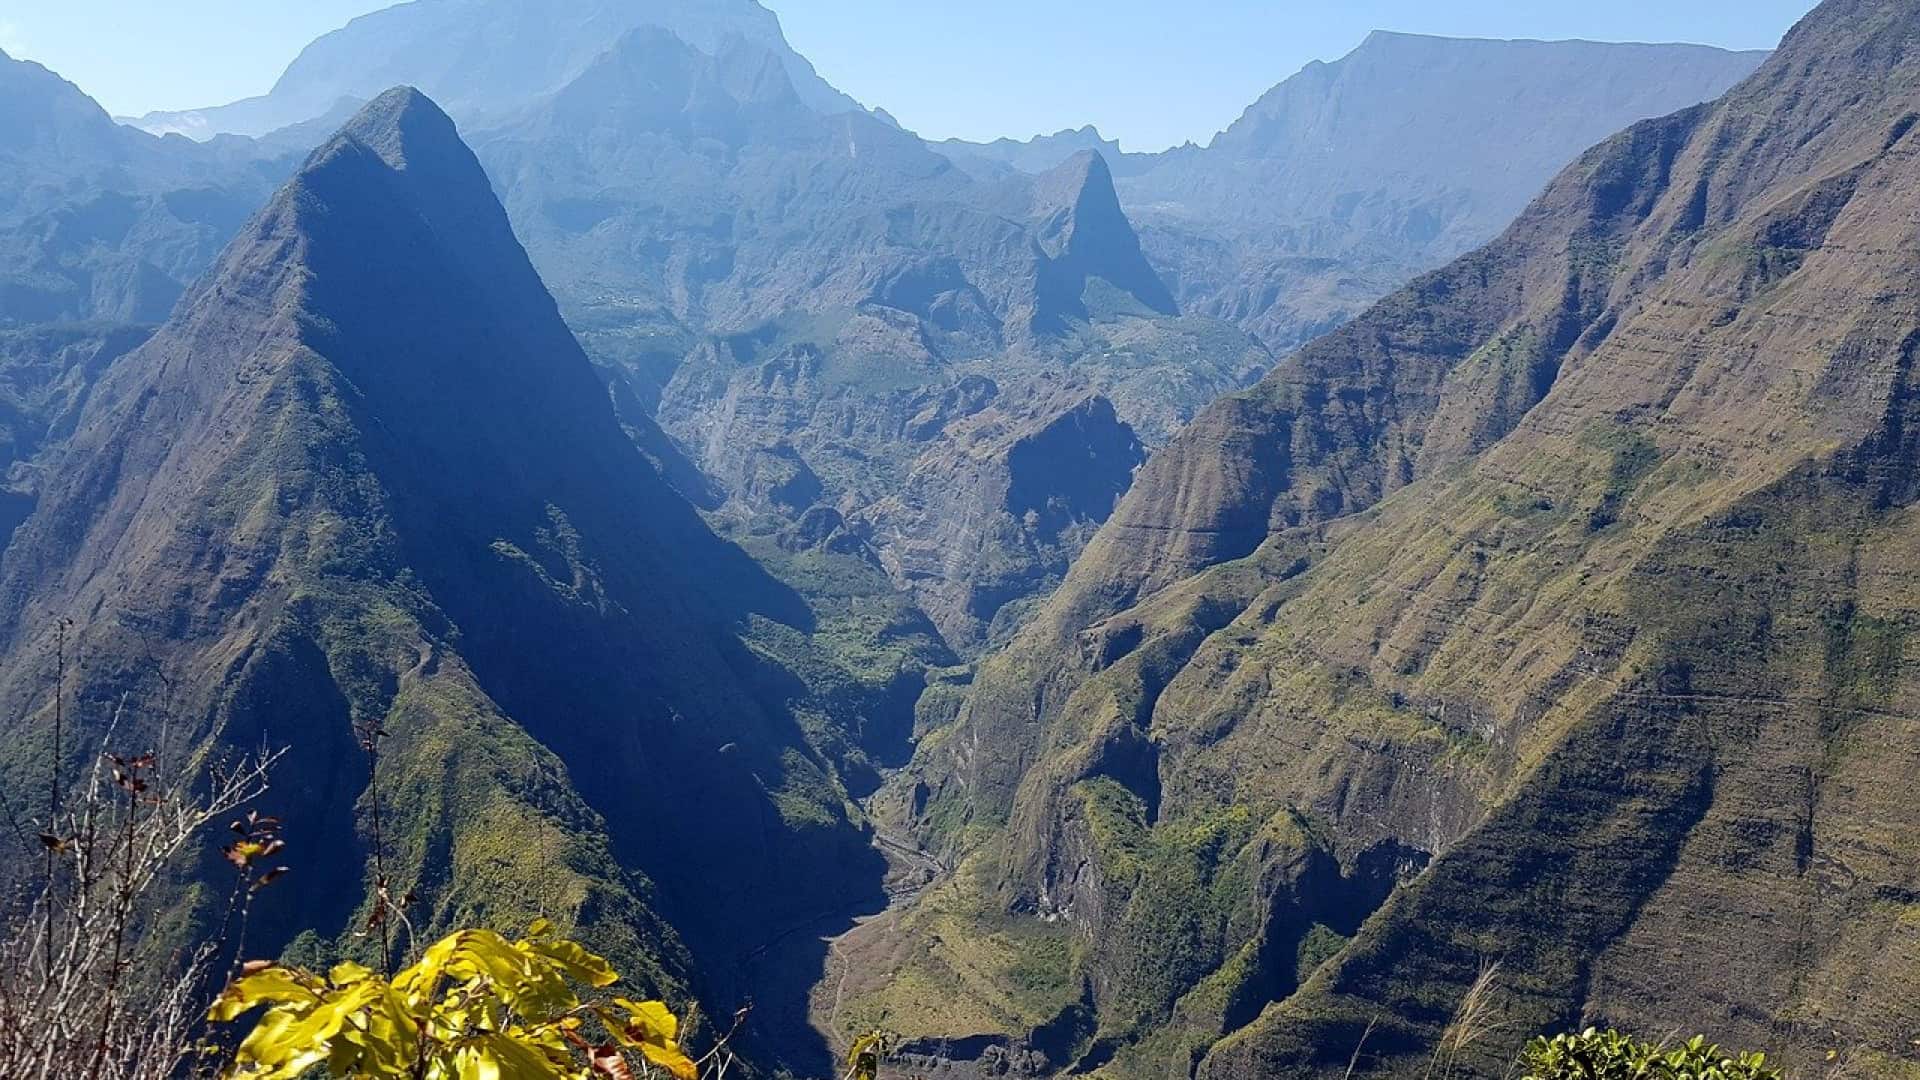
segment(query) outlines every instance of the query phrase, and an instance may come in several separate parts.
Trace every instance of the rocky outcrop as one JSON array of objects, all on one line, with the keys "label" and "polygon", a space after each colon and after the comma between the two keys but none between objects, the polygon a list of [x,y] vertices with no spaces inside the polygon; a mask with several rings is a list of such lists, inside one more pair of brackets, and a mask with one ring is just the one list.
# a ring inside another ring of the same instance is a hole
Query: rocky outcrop
[{"label": "rocky outcrop", "polygon": [[1087,321],[1094,311],[1132,308],[1135,314],[1178,314],[1173,298],[1141,250],[1138,238],[1120,206],[1108,165],[1098,152],[1087,150],[1034,179],[1030,214],[1035,222],[1036,242],[1046,258],[1037,287],[1037,306],[1032,318],[1036,329],[1060,332],[1074,321]]},{"label": "rocky outcrop", "polygon": [[856,520],[893,580],[916,599],[955,650],[970,655],[1011,628],[1023,612],[1008,606],[1042,594],[1057,580],[1130,483],[1145,453],[1131,430],[1116,417],[1112,404],[1102,397],[1010,401],[1005,398],[944,428],[942,439],[915,460],[897,492],[861,509]]}]

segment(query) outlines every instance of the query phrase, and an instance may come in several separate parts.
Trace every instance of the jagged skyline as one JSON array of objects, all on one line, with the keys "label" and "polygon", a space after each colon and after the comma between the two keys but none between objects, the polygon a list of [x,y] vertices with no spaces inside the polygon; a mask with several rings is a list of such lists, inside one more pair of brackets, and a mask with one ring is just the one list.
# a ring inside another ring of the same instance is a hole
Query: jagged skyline
[{"label": "jagged skyline", "polygon": [[[1805,0],[1720,1],[1683,5],[1636,2],[1599,7],[1561,3],[1522,5],[1493,0],[1444,7],[1392,0],[1334,6],[1228,0],[1208,5],[1206,20],[1169,20],[1162,0],[1131,0],[1105,6],[1099,26],[1087,26],[1071,4],[1038,5],[982,0],[958,9],[867,0],[769,0],[798,51],[811,58],[828,81],[928,138],[1021,138],[1092,124],[1131,151],[1154,151],[1191,140],[1203,144],[1261,92],[1312,61],[1341,57],[1375,28],[1440,35],[1694,42],[1738,49],[1767,47],[1811,5]],[[204,108],[265,92],[305,43],[359,15],[390,6],[382,0],[319,0],[299,5],[257,5],[228,0],[185,0],[162,7],[115,0],[17,0],[0,19],[0,50],[43,63],[85,88],[116,116],[137,116],[156,109]],[[211,50],[230,59],[217,66],[194,62]]]}]

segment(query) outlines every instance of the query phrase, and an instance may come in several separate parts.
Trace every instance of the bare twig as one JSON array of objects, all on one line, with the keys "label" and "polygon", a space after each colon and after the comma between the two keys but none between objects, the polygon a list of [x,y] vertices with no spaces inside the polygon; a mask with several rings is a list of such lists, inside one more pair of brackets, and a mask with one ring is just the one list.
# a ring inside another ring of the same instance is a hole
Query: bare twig
[{"label": "bare twig", "polygon": [[1355,1047],[1348,1066],[1343,1076],[1343,1080],[1351,1080],[1355,1073],[1363,1048],[1379,1022],[1377,1016],[1370,1019]]}]

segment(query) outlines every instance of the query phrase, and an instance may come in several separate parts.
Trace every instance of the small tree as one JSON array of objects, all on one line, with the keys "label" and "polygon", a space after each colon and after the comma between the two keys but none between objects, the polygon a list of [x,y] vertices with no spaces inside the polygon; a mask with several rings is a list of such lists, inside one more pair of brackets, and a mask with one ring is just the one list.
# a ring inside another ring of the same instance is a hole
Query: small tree
[{"label": "small tree", "polygon": [[[480,928],[457,931],[429,947],[419,961],[390,979],[356,963],[337,964],[324,978],[301,969],[265,962],[254,963],[221,995],[209,1017],[230,1022],[263,1005],[268,1009],[241,1044],[228,1076],[234,1080],[293,1080],[322,1065],[332,1076],[389,1080],[464,1080],[471,1077],[511,1077],[520,1080],[631,1080],[660,1070],[680,1080],[697,1080],[701,1069],[678,1045],[678,1020],[663,1003],[615,997],[605,1003],[582,1001],[574,984],[605,989],[618,979],[606,960],[559,936],[543,918],[518,942]],[[705,1060],[724,1073],[724,1040]]]},{"label": "small tree", "polygon": [[1643,1043],[1619,1032],[1589,1029],[1579,1034],[1534,1039],[1523,1056],[1524,1080],[1785,1080],[1782,1073],[1766,1065],[1764,1053],[1741,1054],[1726,1052],[1699,1036],[1676,1048]]},{"label": "small tree", "polygon": [[266,861],[280,848],[270,820],[251,814],[236,825],[243,836],[225,851],[236,870],[232,902],[219,934],[197,946],[161,952],[139,949],[139,931],[155,916],[156,885],[187,858],[189,844],[207,828],[265,792],[268,772],[278,754],[263,754],[188,774],[169,773],[151,755],[102,754],[85,782],[65,800],[56,797],[32,842],[45,854],[45,873],[0,919],[0,1075],[12,1080],[55,1080],[95,1076],[139,1080],[172,1080],[183,1073],[225,953],[237,946],[252,895],[281,872]]}]

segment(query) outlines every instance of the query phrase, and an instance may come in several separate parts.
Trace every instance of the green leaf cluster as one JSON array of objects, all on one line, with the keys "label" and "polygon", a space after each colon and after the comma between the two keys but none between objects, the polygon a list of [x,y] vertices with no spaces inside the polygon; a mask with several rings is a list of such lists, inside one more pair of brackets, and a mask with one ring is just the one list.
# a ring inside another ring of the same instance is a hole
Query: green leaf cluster
[{"label": "green leaf cluster", "polygon": [[250,964],[222,993],[209,1012],[210,1020],[229,1023],[265,1005],[266,1011],[242,1042],[225,1076],[231,1080],[293,1080],[320,1066],[336,1077],[426,1080],[633,1080],[635,1058],[642,1074],[658,1068],[679,1080],[697,1080],[698,1067],[678,1046],[678,1019],[663,1003],[614,997],[607,1004],[582,1002],[574,985],[605,989],[619,978],[605,960],[555,933],[545,920],[537,920],[524,940],[512,941],[490,930],[458,930],[426,949],[419,962],[390,978],[353,962],[335,965],[324,978],[296,967],[267,963]]},{"label": "green leaf cluster", "polygon": [[895,1038],[890,1032],[875,1029],[857,1038],[850,1048],[847,1059],[847,1080],[877,1080],[881,1062],[891,1054]]},{"label": "green leaf cluster", "polygon": [[1698,1036],[1674,1048],[1640,1042],[1621,1032],[1590,1028],[1580,1033],[1537,1038],[1528,1047],[1523,1058],[1523,1080],[1785,1080],[1781,1071],[1767,1066],[1764,1053],[1741,1054],[1726,1051]]}]

